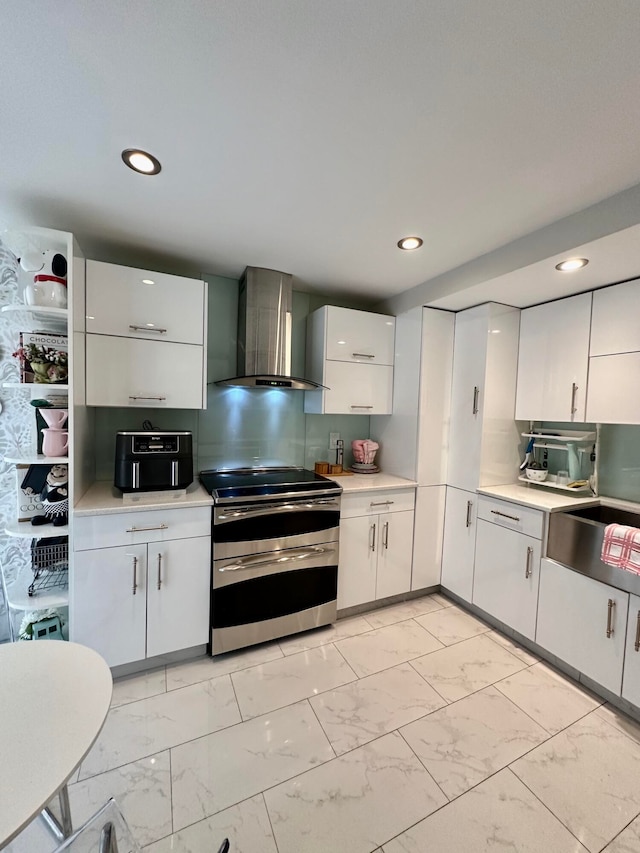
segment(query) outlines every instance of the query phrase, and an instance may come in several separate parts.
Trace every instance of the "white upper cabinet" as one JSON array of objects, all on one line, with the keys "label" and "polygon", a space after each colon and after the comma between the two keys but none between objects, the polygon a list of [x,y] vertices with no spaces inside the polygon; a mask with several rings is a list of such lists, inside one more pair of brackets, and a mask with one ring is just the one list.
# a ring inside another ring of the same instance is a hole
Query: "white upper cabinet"
[{"label": "white upper cabinet", "polygon": [[326,306],[319,311],[326,313],[326,348],[325,357],[329,360],[358,362],[376,364],[393,365],[394,357],[395,317],[331,306]]},{"label": "white upper cabinet", "polygon": [[455,323],[447,485],[474,492],[478,487],[512,482],[518,466],[519,435],[513,420],[516,382],[516,362],[518,346],[519,309],[490,303],[457,313]]},{"label": "white upper cabinet", "polygon": [[590,349],[589,356],[598,356],[636,352],[640,352],[640,323],[638,319],[640,315],[640,279],[601,289],[593,292],[593,304]]},{"label": "white upper cabinet", "polygon": [[589,385],[587,401],[587,420],[598,423],[640,424],[640,399],[635,391],[640,381],[640,324],[638,320],[640,309],[640,280],[636,280],[594,291],[589,368]]},{"label": "white upper cabinet", "polygon": [[586,418],[586,404],[592,293],[586,293],[526,309],[521,312],[520,343],[518,358],[518,378],[515,417],[519,420],[544,420],[570,422],[584,422]]},{"label": "white upper cabinet", "polygon": [[203,345],[205,337],[206,312],[205,307],[205,285],[203,281],[155,272],[88,260],[86,268],[86,331],[92,333]]},{"label": "white upper cabinet", "polygon": [[86,338],[86,373],[87,377],[86,400],[88,406],[150,407],[192,409],[203,409],[206,405],[206,391],[204,367],[206,352],[202,346],[122,338],[113,336],[88,334]]},{"label": "white upper cabinet", "polygon": [[395,317],[330,306],[325,306],[310,314],[307,321],[307,354],[306,377],[323,385],[327,389],[305,393],[305,412],[313,414],[391,414],[393,404],[393,366]]}]

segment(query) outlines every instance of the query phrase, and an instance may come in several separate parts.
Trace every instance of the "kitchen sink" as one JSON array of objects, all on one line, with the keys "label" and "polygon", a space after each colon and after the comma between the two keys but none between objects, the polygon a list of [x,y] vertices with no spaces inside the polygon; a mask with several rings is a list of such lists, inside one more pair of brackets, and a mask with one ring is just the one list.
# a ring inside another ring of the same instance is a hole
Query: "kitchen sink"
[{"label": "kitchen sink", "polygon": [[640,576],[624,570],[604,564],[600,559],[605,527],[612,523],[640,527],[640,514],[600,505],[550,514],[547,548],[547,557],[584,574],[622,590],[640,595]]}]

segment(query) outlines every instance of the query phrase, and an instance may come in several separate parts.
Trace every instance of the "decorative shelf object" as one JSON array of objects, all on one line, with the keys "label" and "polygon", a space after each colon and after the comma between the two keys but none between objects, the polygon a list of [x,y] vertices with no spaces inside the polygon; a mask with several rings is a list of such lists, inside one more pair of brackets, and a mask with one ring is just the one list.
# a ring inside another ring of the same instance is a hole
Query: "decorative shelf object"
[{"label": "decorative shelf object", "polygon": [[68,526],[54,526],[50,524],[35,526],[28,522],[16,522],[5,527],[5,534],[13,537],[35,539],[68,536],[69,532]]},{"label": "decorative shelf object", "polygon": [[592,494],[592,490],[590,486],[586,486],[578,488],[570,488],[565,485],[558,484],[555,479],[556,475],[549,475],[546,481],[535,481],[531,480],[525,476],[519,476],[518,480],[532,486],[538,486],[547,488],[551,488],[575,494]]}]

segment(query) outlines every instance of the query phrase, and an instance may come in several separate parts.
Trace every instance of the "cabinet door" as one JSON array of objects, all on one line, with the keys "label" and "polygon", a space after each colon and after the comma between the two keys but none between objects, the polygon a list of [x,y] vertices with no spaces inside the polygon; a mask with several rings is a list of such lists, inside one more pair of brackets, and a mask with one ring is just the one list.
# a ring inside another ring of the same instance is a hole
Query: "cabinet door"
[{"label": "cabinet door", "polygon": [[441,585],[458,595],[468,602],[472,601],[477,506],[477,494],[447,487],[444,528]]},{"label": "cabinet door", "polygon": [[148,544],[147,640],[147,658],[208,643],[210,626],[209,611],[211,580],[211,537],[201,537]]},{"label": "cabinet door", "polygon": [[571,570],[551,560],[542,559],[541,566],[536,642],[549,651],[615,694],[620,695],[622,678],[629,595]]},{"label": "cabinet door", "polygon": [[535,634],[539,578],[540,574],[540,541],[478,518],[476,536],[475,565],[473,587],[473,603],[533,641]]},{"label": "cabinet door", "polygon": [[392,414],[393,382],[393,368],[389,366],[326,361],[324,383],[328,389],[323,392],[323,411],[327,414],[360,414],[364,415],[383,414]]},{"label": "cabinet door", "polygon": [[640,424],[640,397],[637,392],[640,375],[640,351],[624,354],[600,356],[589,359],[589,384],[587,404],[587,416],[590,422],[599,423]]},{"label": "cabinet door", "polygon": [[484,400],[485,362],[488,328],[486,315],[473,309],[468,312],[462,312],[456,315],[454,342],[452,391],[451,400],[451,421],[449,437],[449,452],[447,485],[473,492],[478,487],[482,439],[482,411]]},{"label": "cabinet door", "polygon": [[338,580],[338,610],[376,600],[376,560],[379,543],[379,525],[377,516],[369,518],[365,517],[348,518],[341,521],[340,530],[340,550]]},{"label": "cabinet door", "polygon": [[622,697],[640,707],[640,597],[630,594],[629,601],[629,607],[623,677],[622,692]]},{"label": "cabinet door", "polygon": [[144,659],[146,643],[146,561],[147,545],[134,545],[79,552],[74,555],[73,583],[70,600],[71,640],[89,646],[101,654],[111,667]]},{"label": "cabinet door", "polygon": [[640,325],[637,320],[640,313],[640,279],[597,290],[593,294],[593,303],[590,345],[590,356],[596,356],[640,351]]},{"label": "cabinet door", "polygon": [[521,316],[516,405],[516,420],[585,421],[591,309],[591,292],[522,310]]},{"label": "cabinet door", "polygon": [[374,364],[393,365],[394,357],[395,317],[333,306],[327,306],[326,347],[325,357],[330,360],[349,361]]},{"label": "cabinet door", "polygon": [[87,334],[86,339],[86,398],[88,406],[127,406],[196,409],[204,408],[204,380],[203,347],[199,346],[156,341],[146,341],[99,335]]},{"label": "cabinet door", "polygon": [[412,545],[413,541],[414,511],[401,512],[385,513],[378,516],[379,530],[379,537],[376,545],[378,554],[376,582],[376,599],[384,598],[395,595],[408,592],[411,586]]},{"label": "cabinet door", "polygon": [[446,488],[442,485],[417,488],[416,500],[411,589],[416,590],[440,584],[441,575]]},{"label": "cabinet door", "polygon": [[204,309],[204,282],[192,279],[89,260],[86,267],[86,331],[92,333],[196,344],[202,345],[204,341],[204,325],[206,321]]}]

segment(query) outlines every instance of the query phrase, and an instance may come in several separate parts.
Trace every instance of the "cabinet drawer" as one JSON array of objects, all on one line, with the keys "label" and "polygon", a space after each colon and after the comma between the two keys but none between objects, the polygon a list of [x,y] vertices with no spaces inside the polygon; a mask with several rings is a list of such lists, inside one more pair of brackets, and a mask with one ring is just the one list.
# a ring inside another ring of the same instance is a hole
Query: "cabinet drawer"
[{"label": "cabinet drawer", "polygon": [[202,346],[156,341],[147,341],[103,335],[87,334],[86,339],[86,401],[89,406],[149,407],[195,409],[204,409],[204,361],[206,354]]},{"label": "cabinet drawer", "polygon": [[111,264],[88,260],[86,270],[87,332],[138,338],[196,344],[202,345],[204,340],[204,282],[198,280]]},{"label": "cabinet drawer", "polygon": [[514,503],[503,501],[480,495],[478,499],[478,518],[486,520],[507,528],[520,532],[537,539],[542,539],[544,523],[544,512]]},{"label": "cabinet drawer", "polygon": [[375,515],[388,512],[392,513],[414,509],[415,501],[415,489],[399,489],[395,490],[385,490],[343,495],[341,503],[341,518]]},{"label": "cabinet drawer", "polygon": [[74,519],[74,550],[81,551],[92,549],[203,536],[209,536],[211,532],[211,507],[195,507],[177,509],[173,508],[137,512],[126,512],[106,515],[82,516]]}]

